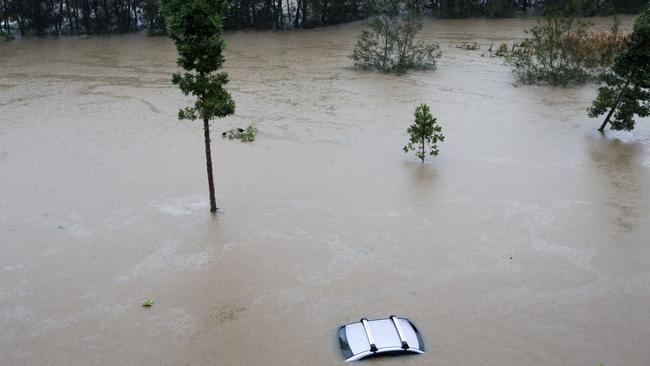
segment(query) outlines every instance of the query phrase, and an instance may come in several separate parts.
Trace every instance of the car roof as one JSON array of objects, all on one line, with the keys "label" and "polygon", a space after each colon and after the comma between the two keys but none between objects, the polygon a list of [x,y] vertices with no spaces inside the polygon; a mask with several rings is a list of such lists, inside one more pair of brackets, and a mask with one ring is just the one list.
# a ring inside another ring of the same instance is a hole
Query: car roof
[{"label": "car roof", "polygon": [[358,322],[347,324],[339,328],[339,340],[344,358],[349,361],[359,360],[366,357],[387,353],[394,354],[419,353],[424,353],[424,345],[421,337],[417,329],[408,319],[392,316],[388,318],[371,320],[363,318]]}]

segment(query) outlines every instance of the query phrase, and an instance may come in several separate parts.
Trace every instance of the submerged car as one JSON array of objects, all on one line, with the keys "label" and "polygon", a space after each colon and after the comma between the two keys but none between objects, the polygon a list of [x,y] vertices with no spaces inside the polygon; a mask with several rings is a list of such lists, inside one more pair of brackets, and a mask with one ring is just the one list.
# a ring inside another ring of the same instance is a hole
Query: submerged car
[{"label": "submerged car", "polygon": [[357,361],[367,357],[381,355],[419,354],[423,354],[425,350],[421,335],[416,327],[407,318],[399,318],[395,316],[391,316],[388,318],[382,319],[370,320],[363,318],[358,322],[347,324],[339,328],[338,335],[341,351],[346,361]]}]

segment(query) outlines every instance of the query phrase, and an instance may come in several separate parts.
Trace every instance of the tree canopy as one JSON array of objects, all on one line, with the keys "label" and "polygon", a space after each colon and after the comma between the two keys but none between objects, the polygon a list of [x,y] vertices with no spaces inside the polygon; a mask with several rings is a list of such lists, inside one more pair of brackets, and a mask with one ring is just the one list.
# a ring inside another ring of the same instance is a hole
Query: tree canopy
[{"label": "tree canopy", "polygon": [[185,71],[174,73],[172,80],[181,90],[186,95],[192,95],[196,97],[195,103],[179,111],[179,119],[210,119],[227,116],[234,113],[235,105],[230,95],[224,88],[228,81],[228,75],[224,72],[215,72],[222,67],[224,60],[222,52],[225,47],[225,43],[222,38],[223,26],[222,15],[227,7],[227,2],[223,0],[164,0],[163,5],[163,13],[165,17],[169,36],[175,42],[179,56],[176,63]]},{"label": "tree canopy", "polygon": [[608,113],[605,120],[599,130],[603,131],[607,124],[611,124],[611,129],[618,130],[632,130],[635,126],[635,115],[645,117],[650,115],[650,6],[635,20],[632,34],[628,37],[624,50],[616,57],[613,66],[602,77],[604,84],[599,90],[598,96],[588,110],[589,116],[594,117]]}]

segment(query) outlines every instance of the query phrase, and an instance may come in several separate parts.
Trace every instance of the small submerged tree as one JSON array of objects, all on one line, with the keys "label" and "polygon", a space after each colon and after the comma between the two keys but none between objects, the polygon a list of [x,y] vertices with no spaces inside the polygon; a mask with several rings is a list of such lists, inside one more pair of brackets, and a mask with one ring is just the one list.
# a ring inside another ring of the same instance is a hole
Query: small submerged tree
[{"label": "small submerged tree", "polygon": [[214,188],[210,142],[210,120],[227,116],[233,114],[235,110],[235,104],[231,96],[224,88],[228,81],[228,75],[224,72],[216,72],[222,67],[224,60],[222,52],[225,47],[225,43],[222,38],[223,28],[223,17],[228,5],[227,0],[164,0],[162,4],[162,10],[165,17],[168,34],[175,42],[179,56],[176,63],[185,71],[174,73],[172,80],[185,95],[191,95],[195,97],[195,101],[193,105],[181,109],[178,114],[178,119],[203,120],[206,161],[210,199],[210,211],[214,213],[217,209]]},{"label": "small submerged tree", "polygon": [[608,113],[598,131],[603,132],[607,125],[611,123],[611,130],[632,130],[635,126],[634,116],[645,117],[650,116],[650,6],[635,20],[632,34],[628,37],[624,50],[617,56],[612,67],[601,77],[605,85],[599,88],[599,94],[587,112],[591,118]]},{"label": "small submerged tree", "polygon": [[404,152],[415,151],[415,155],[420,158],[423,164],[427,155],[434,156],[439,155],[438,142],[444,142],[445,137],[442,133],[442,128],[437,123],[437,119],[432,116],[429,105],[422,104],[416,108],[414,115],[415,119],[413,124],[407,128],[407,132],[410,136],[409,143],[403,148]]},{"label": "small submerged tree", "polygon": [[369,5],[370,10],[373,15],[369,22],[369,30],[364,30],[358,40],[351,57],[356,65],[363,68],[379,70],[389,72],[403,72],[409,69],[436,69],[436,59],[440,57],[439,46],[435,44],[427,44],[421,41],[416,41],[415,37],[422,27],[422,19],[419,11],[415,7],[407,5],[403,0],[372,0]]}]

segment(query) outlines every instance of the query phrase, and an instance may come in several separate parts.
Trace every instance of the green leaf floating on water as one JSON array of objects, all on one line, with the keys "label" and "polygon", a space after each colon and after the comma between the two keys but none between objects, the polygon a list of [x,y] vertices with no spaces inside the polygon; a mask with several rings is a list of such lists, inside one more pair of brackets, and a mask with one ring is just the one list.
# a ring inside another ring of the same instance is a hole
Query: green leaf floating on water
[{"label": "green leaf floating on water", "polygon": [[152,307],[154,303],[154,301],[150,299],[145,299],[142,305],[143,307],[148,308]]}]

